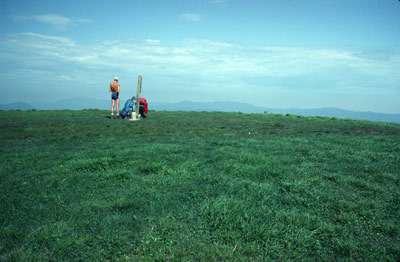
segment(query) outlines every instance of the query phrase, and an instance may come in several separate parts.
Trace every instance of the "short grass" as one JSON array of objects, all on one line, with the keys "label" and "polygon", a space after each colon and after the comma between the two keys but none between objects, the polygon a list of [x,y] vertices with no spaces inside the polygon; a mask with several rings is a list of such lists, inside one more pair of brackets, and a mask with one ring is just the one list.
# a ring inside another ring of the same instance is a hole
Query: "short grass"
[{"label": "short grass", "polygon": [[208,112],[150,112],[149,119],[135,122],[107,119],[108,112],[99,110],[77,111],[0,111],[1,142],[0,147],[0,261],[400,261],[400,125],[330,118],[285,115]]}]

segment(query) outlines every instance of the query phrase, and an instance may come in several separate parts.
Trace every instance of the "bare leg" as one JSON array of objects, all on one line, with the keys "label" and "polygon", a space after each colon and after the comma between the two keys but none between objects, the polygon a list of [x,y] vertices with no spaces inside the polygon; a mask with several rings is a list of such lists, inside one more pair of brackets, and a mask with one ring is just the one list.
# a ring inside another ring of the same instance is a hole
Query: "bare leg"
[{"label": "bare leg", "polygon": [[113,114],[114,102],[113,98],[112,100],[111,109],[111,114]]},{"label": "bare leg", "polygon": [[119,103],[120,99],[118,98],[116,101],[116,114],[119,115]]}]

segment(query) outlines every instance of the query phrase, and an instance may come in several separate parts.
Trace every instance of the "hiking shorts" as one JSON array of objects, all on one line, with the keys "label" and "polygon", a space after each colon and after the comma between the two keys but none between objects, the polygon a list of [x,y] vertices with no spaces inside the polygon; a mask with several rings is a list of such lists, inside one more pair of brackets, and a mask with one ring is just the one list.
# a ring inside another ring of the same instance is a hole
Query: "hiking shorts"
[{"label": "hiking shorts", "polygon": [[111,99],[113,100],[117,100],[119,97],[119,93],[112,93]]}]

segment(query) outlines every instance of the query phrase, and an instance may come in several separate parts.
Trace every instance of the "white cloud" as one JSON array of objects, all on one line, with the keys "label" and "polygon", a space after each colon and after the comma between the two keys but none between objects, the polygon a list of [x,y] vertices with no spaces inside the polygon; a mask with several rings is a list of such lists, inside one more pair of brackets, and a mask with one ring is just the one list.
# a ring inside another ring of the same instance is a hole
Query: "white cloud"
[{"label": "white cloud", "polygon": [[180,17],[185,20],[195,22],[199,22],[200,20],[200,16],[199,14],[189,13],[184,13],[186,14],[182,14]]},{"label": "white cloud", "polygon": [[222,4],[227,3],[230,1],[228,0],[214,0],[210,2],[213,4]]},{"label": "white cloud", "polygon": [[[29,57],[39,58],[40,62],[47,60],[57,63],[76,62],[83,66],[113,67],[117,66],[124,67],[140,66],[152,69],[161,66],[170,67],[169,72],[184,73],[208,74],[214,72],[225,74],[245,74],[249,76],[280,77],[289,77],[306,76],[316,74],[328,74],[339,69],[343,71],[350,70],[358,74],[367,74],[373,76],[396,76],[396,68],[400,67],[400,54],[385,52],[385,60],[371,56],[360,56],[358,50],[348,50],[317,48],[266,46],[257,47],[251,46],[241,46],[230,43],[205,40],[187,40],[175,46],[169,45],[157,40],[148,39],[143,41],[132,40],[114,41],[105,41],[101,43],[88,46],[79,44],[68,38],[50,36],[32,33],[6,34],[0,38],[0,46],[3,50],[0,54],[4,59],[22,59],[27,66],[36,62]],[[114,60],[120,61],[115,65]]]},{"label": "white cloud", "polygon": [[22,80],[11,76],[23,76],[23,82],[39,83],[48,80],[61,82],[64,87],[70,85],[71,80],[80,79],[91,82],[95,88],[116,74],[123,79],[130,78],[133,83],[138,73],[147,76],[146,83],[152,82],[159,87],[158,93],[162,94],[162,86],[172,86],[186,99],[190,99],[190,94],[196,94],[198,99],[202,99],[201,95],[208,96],[219,96],[231,99],[238,98],[245,92],[247,97],[255,97],[261,102],[265,100],[264,96],[273,98],[309,94],[343,95],[353,94],[398,96],[400,79],[397,70],[400,66],[400,53],[386,51],[380,54],[367,55],[360,50],[347,49],[265,46],[243,46],[231,43],[205,40],[188,40],[172,45],[154,39],[140,40],[116,40],[87,45],[81,44],[68,38],[29,33],[0,35],[0,69],[2,79],[10,79],[16,83]]},{"label": "white cloud", "polygon": [[89,46],[81,45],[68,38],[50,36],[32,33],[15,34],[3,35],[0,39],[0,46],[2,50],[0,57],[3,61],[15,59],[28,67],[33,64],[37,65],[41,63],[77,63],[81,66],[100,67],[119,67],[123,68],[140,67],[152,70],[162,67],[168,68],[165,73],[206,75],[214,73],[221,75],[244,75],[250,77],[288,77],[311,76],[317,74],[331,76],[337,71],[347,75],[349,72],[377,77],[393,78],[396,74],[396,68],[400,67],[400,54],[386,52],[384,60],[374,56],[362,57],[357,50],[349,50],[314,48],[267,46],[260,47],[235,45],[230,43],[205,40],[187,40],[175,46],[165,44],[158,40],[149,39],[142,41],[133,40],[115,41],[105,41],[99,44]]},{"label": "white cloud", "polygon": [[53,27],[54,29],[59,30],[64,30],[75,27],[76,26],[81,23],[88,23],[92,22],[91,20],[82,18],[70,18],[56,14],[41,14],[43,15],[21,16],[11,16],[10,18],[14,20],[15,21],[31,21],[43,23],[47,24]]},{"label": "white cloud", "polygon": [[155,44],[159,44],[160,42],[160,40],[148,39],[144,40],[149,43]]}]

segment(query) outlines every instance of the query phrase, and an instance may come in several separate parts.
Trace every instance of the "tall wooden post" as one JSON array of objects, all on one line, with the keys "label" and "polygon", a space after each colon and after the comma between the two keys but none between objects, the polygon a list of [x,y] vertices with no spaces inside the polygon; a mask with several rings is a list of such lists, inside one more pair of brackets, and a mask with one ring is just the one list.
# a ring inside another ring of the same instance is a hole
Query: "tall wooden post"
[{"label": "tall wooden post", "polygon": [[137,120],[141,117],[139,117],[140,97],[142,84],[142,77],[140,74],[138,77],[137,89],[136,98],[136,102],[135,113],[132,113],[131,115],[131,119],[129,120]]}]

